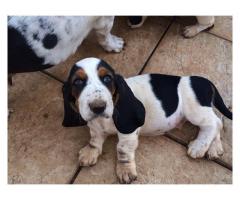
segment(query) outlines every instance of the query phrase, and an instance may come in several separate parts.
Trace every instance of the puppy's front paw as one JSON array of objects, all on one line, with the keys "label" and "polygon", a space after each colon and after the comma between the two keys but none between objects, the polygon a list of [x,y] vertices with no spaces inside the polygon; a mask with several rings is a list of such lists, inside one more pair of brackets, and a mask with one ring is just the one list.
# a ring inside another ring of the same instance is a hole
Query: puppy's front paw
[{"label": "puppy's front paw", "polygon": [[112,36],[109,36],[107,43],[104,45],[103,46],[104,49],[109,52],[117,52],[117,53],[121,51],[123,48],[124,44],[124,40],[121,38],[114,35],[110,35]]},{"label": "puppy's front paw", "polygon": [[118,161],[117,166],[117,170],[116,168],[117,176],[118,178],[120,183],[128,184],[137,179],[137,177],[136,166],[135,161],[132,161],[128,163],[119,163]]},{"label": "puppy's front paw", "polygon": [[187,152],[189,156],[195,159],[197,158],[201,158],[204,157],[205,154],[208,149],[207,144],[205,144],[197,140],[195,140],[191,142],[190,143],[188,147],[188,152]]},{"label": "puppy's front paw", "polygon": [[197,29],[197,25],[192,25],[194,26],[188,26],[184,27],[183,32],[184,33],[182,33],[185,38],[190,38],[196,36],[199,32],[198,27]]},{"label": "puppy's front paw", "polygon": [[79,162],[80,166],[91,166],[95,164],[96,164],[98,157],[100,154],[99,150],[96,148],[88,144],[88,145],[82,148],[79,152]]}]

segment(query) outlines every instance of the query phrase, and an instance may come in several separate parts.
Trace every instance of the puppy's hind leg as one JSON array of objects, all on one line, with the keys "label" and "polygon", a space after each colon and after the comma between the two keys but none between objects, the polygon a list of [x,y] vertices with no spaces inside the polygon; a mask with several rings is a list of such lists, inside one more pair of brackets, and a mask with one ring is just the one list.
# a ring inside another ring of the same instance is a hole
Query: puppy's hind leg
[{"label": "puppy's hind leg", "polygon": [[201,111],[199,112],[198,117],[194,117],[188,118],[189,121],[196,125],[200,127],[200,130],[196,139],[191,142],[190,142],[188,150],[188,155],[192,157],[193,158],[199,158],[204,157],[205,153],[209,150],[210,153],[214,149],[211,149],[211,144],[215,146],[215,138],[217,138],[219,134],[220,136],[220,131],[222,127],[222,124],[220,120],[213,111],[214,110],[210,107],[201,107]]},{"label": "puppy's hind leg", "polygon": [[220,132],[215,138],[211,144],[209,150],[207,151],[207,155],[208,159],[215,159],[220,157],[218,156],[222,156],[224,152],[221,141],[220,134]]},{"label": "puppy's hind leg", "polygon": [[209,150],[210,146],[214,140],[220,132],[222,128],[222,123],[221,121],[214,112],[212,106],[212,100],[214,96],[212,85],[208,80],[201,77],[196,77],[183,77],[179,84],[179,90],[183,101],[182,105],[184,114],[187,120],[200,128],[197,138],[191,142],[190,142],[188,150],[188,155],[194,158],[199,158],[203,157],[208,150]]},{"label": "puppy's hind leg", "polygon": [[122,49],[124,45],[124,43],[123,39],[114,35],[113,35],[110,33],[113,25],[114,19],[114,17],[113,17],[107,16],[109,17],[102,17],[99,19],[98,20],[94,28],[95,28],[97,36],[99,43],[106,51],[111,52],[120,52]]},{"label": "puppy's hind leg", "polygon": [[198,23],[194,25],[190,26],[188,26],[184,27],[183,32],[183,36],[186,38],[190,38],[195,36],[202,31],[211,29],[214,25],[214,17],[212,16],[197,16]]}]

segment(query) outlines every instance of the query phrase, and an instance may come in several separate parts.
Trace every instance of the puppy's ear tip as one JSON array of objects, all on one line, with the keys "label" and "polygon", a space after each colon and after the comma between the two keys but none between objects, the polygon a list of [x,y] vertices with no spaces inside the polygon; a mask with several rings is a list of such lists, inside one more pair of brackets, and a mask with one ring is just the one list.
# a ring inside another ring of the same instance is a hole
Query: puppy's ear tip
[{"label": "puppy's ear tip", "polygon": [[64,114],[64,118],[62,124],[62,126],[66,127],[70,127],[83,126],[87,124],[87,123],[81,116],[81,115],[70,108],[69,109],[65,107]]}]

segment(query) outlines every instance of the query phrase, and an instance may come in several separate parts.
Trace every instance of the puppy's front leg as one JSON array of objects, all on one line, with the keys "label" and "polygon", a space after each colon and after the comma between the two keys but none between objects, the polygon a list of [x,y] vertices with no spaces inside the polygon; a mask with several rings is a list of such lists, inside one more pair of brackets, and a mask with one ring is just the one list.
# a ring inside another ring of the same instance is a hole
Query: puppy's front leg
[{"label": "puppy's front leg", "polygon": [[113,35],[110,33],[113,25],[114,19],[114,17],[113,17],[107,16],[109,17],[101,17],[96,24],[95,28],[97,35],[97,36],[99,43],[106,51],[110,52],[114,51],[115,52],[119,52],[122,50],[124,43],[123,39],[114,35]]},{"label": "puppy's front leg", "polygon": [[117,175],[120,183],[130,183],[136,179],[137,177],[136,167],[135,158],[135,151],[138,145],[138,135],[136,130],[135,132],[134,132],[130,134],[124,134],[118,133],[119,143],[118,141],[117,148],[117,155],[118,159],[116,169]]},{"label": "puppy's front leg", "polygon": [[204,30],[208,30],[212,28],[214,24],[214,17],[212,16],[197,16],[198,23],[194,25],[190,26],[186,26],[183,31],[183,36],[187,38],[190,38],[195,36],[199,33]]},{"label": "puppy's front leg", "polygon": [[97,130],[90,129],[90,132],[91,138],[88,144],[79,151],[79,160],[80,166],[90,166],[95,165],[99,156],[102,152],[102,146],[107,136],[107,135],[100,131],[95,131]]}]

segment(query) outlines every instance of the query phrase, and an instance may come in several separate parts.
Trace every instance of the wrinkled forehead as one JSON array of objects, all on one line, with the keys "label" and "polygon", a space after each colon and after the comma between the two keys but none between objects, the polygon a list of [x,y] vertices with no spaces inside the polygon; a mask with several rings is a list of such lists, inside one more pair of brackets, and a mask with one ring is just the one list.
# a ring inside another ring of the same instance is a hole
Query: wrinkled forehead
[{"label": "wrinkled forehead", "polygon": [[81,74],[86,74],[85,75],[85,76],[91,78],[89,77],[96,76],[103,76],[103,75],[111,73],[113,75],[114,75],[114,71],[110,65],[109,65],[104,61],[100,59],[96,58],[87,58],[82,60],[81,60],[75,64],[74,69],[75,67],[74,73],[76,74],[80,74],[79,72],[81,72]]}]

